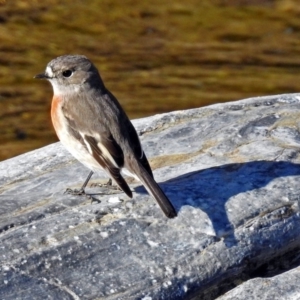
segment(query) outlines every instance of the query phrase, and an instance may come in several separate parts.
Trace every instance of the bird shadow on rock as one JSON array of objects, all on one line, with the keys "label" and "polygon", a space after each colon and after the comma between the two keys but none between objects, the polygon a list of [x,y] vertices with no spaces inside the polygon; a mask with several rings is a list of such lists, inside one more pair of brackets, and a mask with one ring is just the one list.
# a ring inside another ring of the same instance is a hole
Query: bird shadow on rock
[{"label": "bird shadow on rock", "polygon": [[[233,197],[243,193],[263,188],[276,178],[300,175],[300,165],[286,161],[252,161],[243,163],[235,163],[214,167],[198,171],[187,173],[180,176],[159,184],[169,197],[177,210],[179,212],[182,207],[188,205],[199,209],[206,213],[210,220],[217,237],[223,238],[225,243],[230,247],[236,244],[236,240],[234,236],[234,226],[230,221],[226,209],[226,202]],[[240,200],[251,201],[246,196]],[[143,187],[139,187],[135,190],[142,192]],[[232,211],[230,213],[234,215],[240,213]]]}]

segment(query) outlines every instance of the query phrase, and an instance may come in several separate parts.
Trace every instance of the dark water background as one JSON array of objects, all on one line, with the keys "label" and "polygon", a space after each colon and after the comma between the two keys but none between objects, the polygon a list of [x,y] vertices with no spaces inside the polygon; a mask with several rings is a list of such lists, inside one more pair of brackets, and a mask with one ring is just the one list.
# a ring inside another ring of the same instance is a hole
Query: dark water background
[{"label": "dark water background", "polygon": [[42,71],[50,59],[63,54],[83,54],[89,57],[98,67],[107,86],[117,97],[131,118],[136,118],[176,110],[198,107],[214,103],[230,101],[256,96],[296,92],[300,92],[300,0],[268,0],[165,0],[138,1],[134,0],[117,1],[109,0],[67,0],[63,1],[55,0],[0,0],[0,160],[8,158],[51,143],[57,140],[49,117],[52,89],[49,83],[34,80],[33,76]]}]

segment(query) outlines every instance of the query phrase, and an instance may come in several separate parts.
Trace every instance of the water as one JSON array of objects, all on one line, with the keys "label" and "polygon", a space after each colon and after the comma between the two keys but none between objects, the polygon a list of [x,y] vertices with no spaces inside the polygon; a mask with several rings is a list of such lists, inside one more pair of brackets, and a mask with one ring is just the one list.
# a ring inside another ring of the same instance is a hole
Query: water
[{"label": "water", "polygon": [[34,80],[32,76],[44,70],[46,64],[54,57],[64,54],[83,54],[89,57],[98,67],[106,85],[117,97],[131,118],[141,117],[163,112],[198,107],[218,102],[232,101],[249,97],[299,91],[300,53],[300,9],[296,0],[261,1],[247,0],[206,0],[200,1],[192,0],[142,1],[131,0],[121,1],[89,1],[88,5],[82,0],[61,2],[57,0],[33,1],[0,1],[0,160],[8,158],[48,144],[57,140],[50,119],[50,108],[52,89],[49,83]]}]

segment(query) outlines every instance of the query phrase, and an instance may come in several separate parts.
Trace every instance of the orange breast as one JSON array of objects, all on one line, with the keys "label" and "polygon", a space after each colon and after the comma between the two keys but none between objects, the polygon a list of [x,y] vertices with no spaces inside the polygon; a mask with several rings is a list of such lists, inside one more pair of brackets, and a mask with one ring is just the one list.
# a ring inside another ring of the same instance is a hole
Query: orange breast
[{"label": "orange breast", "polygon": [[59,138],[59,132],[62,128],[62,121],[60,117],[60,116],[62,112],[60,111],[61,109],[61,98],[54,96],[52,100],[51,111],[51,117],[54,128]]}]

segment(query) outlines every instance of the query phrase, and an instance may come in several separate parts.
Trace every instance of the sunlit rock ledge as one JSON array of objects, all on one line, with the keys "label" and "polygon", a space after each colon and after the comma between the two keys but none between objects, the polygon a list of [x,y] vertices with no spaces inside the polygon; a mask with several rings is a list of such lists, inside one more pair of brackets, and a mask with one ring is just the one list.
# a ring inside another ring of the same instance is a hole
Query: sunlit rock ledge
[{"label": "sunlit rock ledge", "polygon": [[[0,299],[172,299],[247,299],[260,299],[274,287],[271,282],[284,285],[287,280],[292,288],[278,289],[278,299],[290,299],[290,295],[300,297],[299,273],[300,219],[299,209],[300,189],[300,93],[254,98],[196,109],[173,112],[133,121],[141,137],[141,141],[153,167],[155,177],[178,211],[178,218],[167,219],[153,200],[139,183],[132,181],[131,186],[135,191],[133,199],[128,199],[124,193],[110,188],[97,186],[97,182],[105,182],[106,175],[102,172],[93,178],[92,185],[87,190],[95,201],[83,196],[73,196],[63,193],[67,187],[79,188],[90,171],[68,155],[59,142],[0,163],[0,231]],[[285,258],[290,258],[279,276],[275,271],[267,286],[265,278],[260,278],[264,266]],[[249,291],[245,298],[241,298],[245,289]],[[249,287],[256,291],[251,295]]]}]

